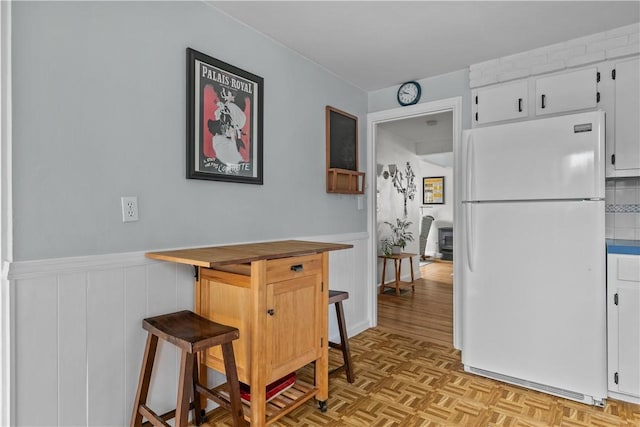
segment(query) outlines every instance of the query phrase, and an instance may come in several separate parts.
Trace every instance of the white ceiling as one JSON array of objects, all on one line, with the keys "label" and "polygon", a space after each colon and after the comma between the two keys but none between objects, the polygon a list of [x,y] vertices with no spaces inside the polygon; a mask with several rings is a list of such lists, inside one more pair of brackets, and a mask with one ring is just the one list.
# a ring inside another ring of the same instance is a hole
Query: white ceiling
[{"label": "white ceiling", "polygon": [[366,91],[372,91],[396,85],[402,82],[434,76],[466,68],[472,64],[608,30],[640,21],[640,2],[636,1],[322,1],[207,1],[229,15],[317,63],[341,78]]},{"label": "white ceiling", "polygon": [[415,117],[386,122],[378,125],[379,129],[386,131],[399,137],[406,142],[408,148],[415,148],[415,154],[425,161],[444,167],[452,167],[453,161],[452,150],[453,152],[453,115],[451,111],[448,112],[436,113],[424,116]]},{"label": "white ceiling", "polygon": [[[222,1],[208,0],[209,4],[311,60],[343,79],[366,91],[373,91],[397,85],[405,81],[422,79],[463,69],[473,64],[640,22],[640,1],[634,1]],[[452,145],[451,117],[436,117],[437,126],[427,126],[425,122],[430,116],[383,124],[388,131],[416,144],[416,151],[424,160],[443,165],[450,163],[452,156],[446,156],[443,164],[438,153],[447,152],[446,144]]]}]

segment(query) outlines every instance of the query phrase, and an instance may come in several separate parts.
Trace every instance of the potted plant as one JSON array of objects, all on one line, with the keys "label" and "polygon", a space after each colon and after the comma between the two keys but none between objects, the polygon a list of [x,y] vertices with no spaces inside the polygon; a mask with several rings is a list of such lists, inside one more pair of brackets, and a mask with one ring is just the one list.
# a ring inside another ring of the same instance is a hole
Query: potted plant
[{"label": "potted plant", "polygon": [[384,223],[390,226],[391,232],[391,236],[382,240],[382,250],[385,255],[398,254],[402,251],[408,242],[414,241],[413,232],[408,231],[408,227],[413,223],[404,219],[396,218],[395,224],[386,220]]}]

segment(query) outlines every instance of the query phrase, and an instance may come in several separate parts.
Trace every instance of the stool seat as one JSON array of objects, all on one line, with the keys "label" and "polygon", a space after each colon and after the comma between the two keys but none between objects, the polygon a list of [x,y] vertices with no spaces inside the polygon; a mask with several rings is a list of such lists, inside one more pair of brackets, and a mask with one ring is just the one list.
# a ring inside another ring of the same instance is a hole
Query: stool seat
[{"label": "stool seat", "polygon": [[[147,341],[144,354],[131,422],[132,427],[141,427],[143,418],[153,425],[168,425],[166,421],[175,417],[175,427],[187,426],[189,409],[194,409],[194,424],[200,425],[200,414],[204,412],[201,407],[201,396],[212,400],[232,412],[233,426],[246,426],[240,399],[240,392],[232,341],[240,337],[238,329],[211,321],[192,312],[186,310],[144,319],[142,323],[144,329],[148,331]],[[176,409],[159,416],[146,404],[155,357],[159,338],[181,349],[181,360]],[[221,345],[229,392],[228,400],[199,383],[197,353]]]},{"label": "stool seat", "polygon": [[354,375],[350,354],[349,344],[346,329],[346,324],[342,302],[350,297],[347,291],[329,290],[329,304],[334,304],[336,311],[336,313],[341,343],[328,342],[330,347],[338,349],[342,351],[344,364],[329,373],[333,373],[345,368],[347,381],[352,384],[355,380],[355,373]]},{"label": "stool seat", "polygon": [[346,300],[349,296],[348,292],[345,291],[329,290],[329,304],[334,304],[340,301]]},{"label": "stool seat", "polygon": [[190,311],[186,310],[178,312],[149,318],[143,320],[143,328],[148,331],[169,342],[175,345],[184,351],[192,353],[204,350],[239,338],[239,329],[213,322]]}]

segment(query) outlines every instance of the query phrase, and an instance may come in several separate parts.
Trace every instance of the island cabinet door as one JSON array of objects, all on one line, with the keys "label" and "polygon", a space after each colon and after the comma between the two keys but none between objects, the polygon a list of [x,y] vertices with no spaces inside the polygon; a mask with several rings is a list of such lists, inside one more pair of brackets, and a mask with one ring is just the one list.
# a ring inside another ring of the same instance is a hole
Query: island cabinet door
[{"label": "island cabinet door", "polygon": [[320,273],[268,284],[266,289],[267,315],[266,325],[267,341],[266,357],[267,361],[267,384],[288,374],[317,359],[321,356],[322,310],[322,277]]},{"label": "island cabinet door", "polygon": [[[251,363],[251,334],[250,334],[252,318],[251,278],[246,275],[232,273],[203,268],[200,272],[200,277],[196,287],[196,312],[206,318],[219,323],[238,328],[240,332],[239,338],[233,342],[234,353],[239,380],[250,385]],[[220,346],[214,346],[207,350],[203,363],[219,372],[225,372],[223,355]]]}]

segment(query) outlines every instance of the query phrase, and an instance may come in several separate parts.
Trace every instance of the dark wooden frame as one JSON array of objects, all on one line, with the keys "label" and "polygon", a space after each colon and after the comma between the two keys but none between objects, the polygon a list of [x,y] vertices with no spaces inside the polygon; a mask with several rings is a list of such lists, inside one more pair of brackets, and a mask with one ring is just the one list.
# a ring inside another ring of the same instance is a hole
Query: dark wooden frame
[{"label": "dark wooden frame", "polygon": [[[444,176],[438,176],[436,177],[423,177],[422,193],[423,195],[423,205],[438,204],[445,204],[445,185]],[[440,201],[435,201],[427,202],[426,197],[427,184],[427,180],[437,180],[438,178],[441,182],[442,188],[442,196]]]},{"label": "dark wooden frame", "polygon": [[[264,82],[263,78],[187,47],[186,106],[186,178],[255,184],[263,185],[263,124]],[[228,158],[236,161],[223,161],[213,147],[221,143],[219,153],[228,152]]]},{"label": "dark wooden frame", "polygon": [[326,188],[327,193],[364,194],[364,172],[358,172],[358,117],[333,107],[326,106],[325,111],[326,133],[326,165],[327,169]]}]

